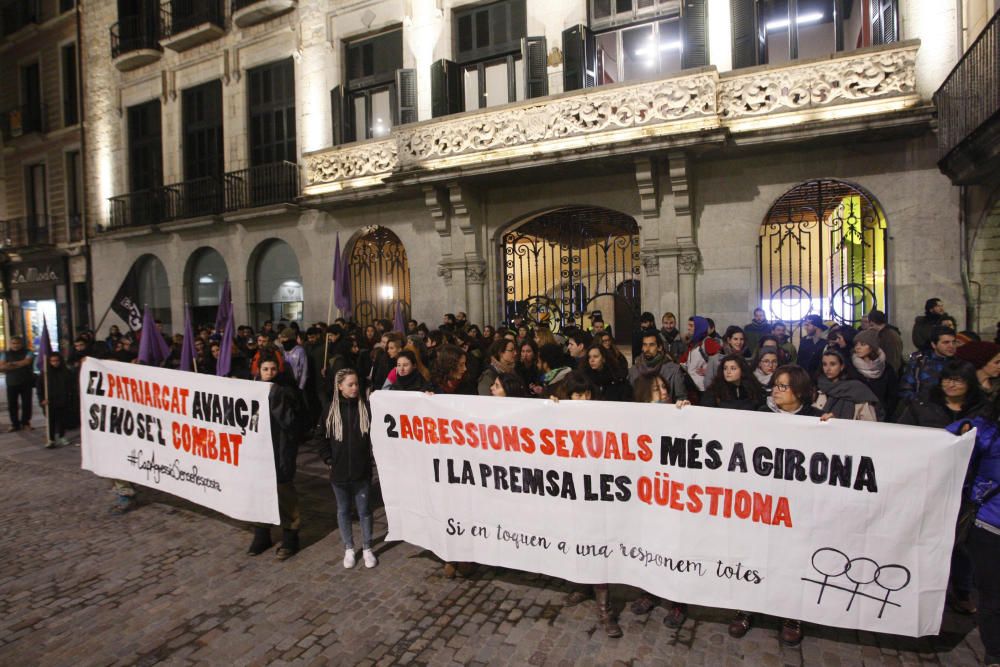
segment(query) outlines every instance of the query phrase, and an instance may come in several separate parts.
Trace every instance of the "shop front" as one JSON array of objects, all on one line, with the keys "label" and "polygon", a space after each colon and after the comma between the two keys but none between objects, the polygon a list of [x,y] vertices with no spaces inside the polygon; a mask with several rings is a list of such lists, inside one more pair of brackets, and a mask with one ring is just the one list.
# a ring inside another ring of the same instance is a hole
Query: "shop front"
[{"label": "shop front", "polygon": [[6,277],[9,335],[22,335],[30,349],[37,350],[44,322],[47,326],[53,349],[60,349],[71,336],[70,308],[67,284],[67,265],[65,256],[48,256],[26,259],[22,261],[12,262],[7,265]]}]

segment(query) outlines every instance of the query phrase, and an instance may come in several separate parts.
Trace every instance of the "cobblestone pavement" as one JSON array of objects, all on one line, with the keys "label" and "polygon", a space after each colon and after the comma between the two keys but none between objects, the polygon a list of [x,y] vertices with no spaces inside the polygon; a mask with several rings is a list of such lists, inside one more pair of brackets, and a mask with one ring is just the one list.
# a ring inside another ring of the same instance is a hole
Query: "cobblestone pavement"
[{"label": "cobblestone pavement", "polygon": [[225,664],[383,665],[387,664],[644,665],[979,665],[984,651],[971,619],[946,614],[942,636],[916,639],[806,626],[807,637],[799,648],[785,649],[776,640],[776,621],[764,619],[741,641],[726,635],[727,612],[695,607],[683,627],[676,631],[663,626],[664,610],[658,607],[647,618],[634,615],[626,607],[639,591],[616,586],[613,595],[625,636],[609,640],[595,626],[594,602],[565,607],[566,584],[548,577],[482,566],[470,579],[444,579],[440,560],[411,544],[382,542],[386,527],[384,511],[375,512],[378,568],[344,570],[332,496],[316,453],[306,447],[301,454],[298,484],[303,500],[303,551],[282,564],[270,552],[253,559],[244,554],[252,535],[244,525],[162,493],[141,489],[141,506],[122,518],[108,513],[113,498],[109,482],[80,469],[80,448],[72,446],[45,451],[41,431],[0,435],[0,665]]}]

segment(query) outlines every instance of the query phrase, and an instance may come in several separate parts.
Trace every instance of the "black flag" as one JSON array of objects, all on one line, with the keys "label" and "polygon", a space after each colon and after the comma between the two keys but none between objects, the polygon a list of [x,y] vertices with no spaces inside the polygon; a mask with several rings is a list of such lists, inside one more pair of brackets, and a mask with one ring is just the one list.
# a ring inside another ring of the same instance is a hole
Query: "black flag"
[{"label": "black flag", "polygon": [[111,303],[111,308],[129,327],[133,331],[140,329],[142,325],[142,314],[137,302],[139,288],[138,273],[134,265],[129,271]]}]

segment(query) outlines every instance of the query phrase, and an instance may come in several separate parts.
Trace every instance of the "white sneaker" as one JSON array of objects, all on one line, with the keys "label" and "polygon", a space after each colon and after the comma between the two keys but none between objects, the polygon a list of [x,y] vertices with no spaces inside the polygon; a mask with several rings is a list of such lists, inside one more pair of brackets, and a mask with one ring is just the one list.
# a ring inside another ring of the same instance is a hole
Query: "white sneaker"
[{"label": "white sneaker", "polygon": [[56,444],[60,446],[66,446],[69,444],[68,440],[64,437],[58,437],[56,440]]},{"label": "white sneaker", "polygon": [[374,554],[371,549],[363,549],[363,557],[364,563],[366,568],[374,568],[378,563],[377,557]]},{"label": "white sneaker", "polygon": [[356,559],[355,552],[351,549],[346,549],[343,562],[344,568],[349,569],[353,568],[356,563]]}]

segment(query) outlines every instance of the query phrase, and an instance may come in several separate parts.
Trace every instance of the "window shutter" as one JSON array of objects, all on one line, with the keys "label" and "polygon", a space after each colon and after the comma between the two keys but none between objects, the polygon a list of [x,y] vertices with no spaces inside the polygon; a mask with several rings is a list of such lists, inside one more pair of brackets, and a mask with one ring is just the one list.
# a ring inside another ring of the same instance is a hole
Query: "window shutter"
[{"label": "window shutter", "polygon": [[595,61],[596,44],[593,33],[584,25],[576,25],[562,32],[562,36],[564,60],[563,64],[564,90],[569,91],[596,86]]},{"label": "window shutter", "polygon": [[398,69],[396,73],[396,82],[398,106],[397,114],[398,124],[404,124],[417,122],[417,88],[416,73],[414,69]]},{"label": "window shutter", "polygon": [[896,10],[897,0],[881,0],[881,39],[880,44],[887,44],[899,41],[898,14]]},{"label": "window shutter", "polygon": [[685,0],[682,18],[683,60],[682,65],[684,69],[709,65],[708,48],[707,21],[707,0]]},{"label": "window shutter", "polygon": [[523,66],[525,67],[525,98],[529,99],[548,95],[547,59],[547,49],[545,37],[527,37],[522,39],[521,45]]},{"label": "window shutter", "polygon": [[436,118],[461,111],[462,99],[461,78],[457,66],[454,62],[443,59],[431,64],[432,111],[432,117]]},{"label": "window shutter", "polygon": [[344,143],[344,131],[342,115],[343,105],[343,95],[341,86],[336,86],[331,91],[331,109],[332,131],[332,145],[336,146]]},{"label": "window shutter", "polygon": [[756,0],[730,0],[733,41],[733,69],[753,66],[759,64],[756,18]]},{"label": "window shutter", "polygon": [[880,0],[869,0],[869,15],[870,25],[871,45],[882,44],[882,36],[881,5]]}]

